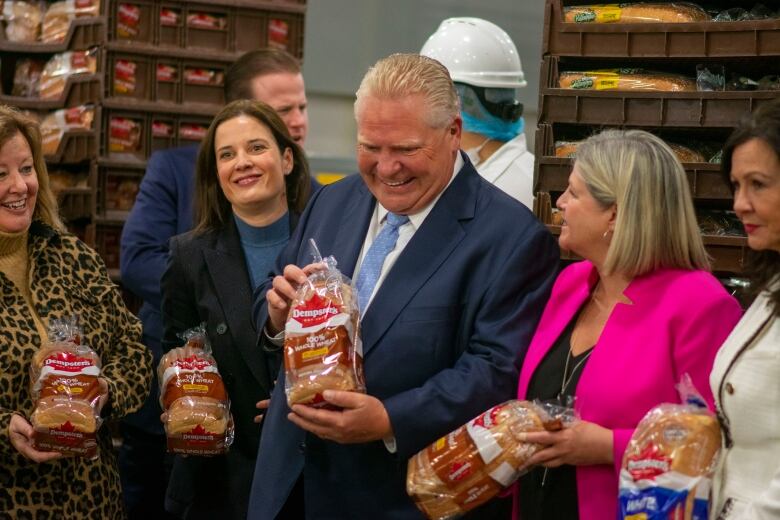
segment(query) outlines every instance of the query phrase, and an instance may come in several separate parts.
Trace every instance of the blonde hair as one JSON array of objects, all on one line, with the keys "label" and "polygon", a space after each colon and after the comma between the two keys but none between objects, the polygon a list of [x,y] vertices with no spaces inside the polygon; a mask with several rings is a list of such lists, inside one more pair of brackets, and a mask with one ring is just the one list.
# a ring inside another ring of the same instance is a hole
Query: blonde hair
[{"label": "blonde hair", "polygon": [[426,121],[432,128],[442,128],[450,124],[460,113],[458,96],[447,69],[437,60],[416,54],[399,54],[391,55],[380,60],[368,70],[357,91],[354,107],[355,117],[358,117],[363,98],[376,97],[383,99],[397,99],[416,94],[424,95],[427,111],[425,115]]},{"label": "blonde hair", "polygon": [[616,205],[616,223],[604,266],[606,273],[621,273],[631,278],[661,268],[700,269],[709,270],[709,261],[700,234],[684,169],[674,153],[661,139],[647,132],[638,130],[607,130],[586,140],[577,150],[576,163],[590,193],[604,208]]},{"label": "blonde hair", "polygon": [[0,148],[18,134],[22,135],[30,147],[39,186],[32,220],[39,220],[57,230],[64,231],[65,227],[59,217],[57,201],[50,185],[48,173],[42,151],[42,140],[38,124],[22,114],[12,107],[5,105],[0,105]]}]

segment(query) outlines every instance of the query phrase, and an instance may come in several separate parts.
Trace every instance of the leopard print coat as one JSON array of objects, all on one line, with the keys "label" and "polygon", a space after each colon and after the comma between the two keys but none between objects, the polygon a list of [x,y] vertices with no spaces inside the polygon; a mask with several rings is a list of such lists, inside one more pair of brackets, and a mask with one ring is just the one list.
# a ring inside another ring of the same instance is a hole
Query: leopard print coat
[{"label": "leopard print coat", "polygon": [[[24,458],[10,443],[8,428],[13,412],[29,418],[33,409],[30,393],[29,367],[33,354],[42,344],[22,293],[0,272],[0,518],[31,519],[121,518],[125,517],[116,459],[107,427],[101,428],[99,435],[99,458],[93,461],[70,456],[50,463],[37,464]],[[86,342],[101,356],[103,376],[109,383],[109,399],[102,413],[104,420],[119,418],[139,408],[148,394],[152,370],[152,355],[140,342],[141,327],[139,320],[125,308],[118,290],[109,277],[102,261],[96,253],[72,235],[58,232],[38,221],[31,225],[28,248],[33,305],[45,326],[53,319],[79,314]]]}]

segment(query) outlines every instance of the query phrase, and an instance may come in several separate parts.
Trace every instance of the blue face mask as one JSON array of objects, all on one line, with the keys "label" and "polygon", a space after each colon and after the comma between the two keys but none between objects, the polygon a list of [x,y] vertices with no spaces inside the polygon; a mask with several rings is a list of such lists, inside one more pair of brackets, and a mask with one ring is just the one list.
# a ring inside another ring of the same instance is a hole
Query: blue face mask
[{"label": "blue face mask", "polygon": [[[479,134],[491,139],[504,142],[511,140],[520,134],[524,128],[524,121],[522,117],[515,121],[509,121],[501,119],[491,114],[484,108],[474,92],[465,85],[457,84],[456,87],[460,97],[463,122],[463,130]],[[496,94],[500,97],[510,96],[514,99],[514,89],[486,89],[486,93]],[[496,98],[496,102],[501,100]]]}]

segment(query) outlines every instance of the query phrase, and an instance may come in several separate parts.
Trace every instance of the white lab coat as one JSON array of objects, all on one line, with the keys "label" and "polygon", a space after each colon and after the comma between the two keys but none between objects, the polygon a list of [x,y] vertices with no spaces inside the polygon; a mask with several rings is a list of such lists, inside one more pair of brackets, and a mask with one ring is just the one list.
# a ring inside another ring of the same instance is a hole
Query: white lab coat
[{"label": "white lab coat", "polygon": [[525,133],[521,133],[513,139],[505,143],[485,161],[475,166],[482,177],[519,201],[530,209],[533,210],[533,185],[534,155],[527,150]]}]

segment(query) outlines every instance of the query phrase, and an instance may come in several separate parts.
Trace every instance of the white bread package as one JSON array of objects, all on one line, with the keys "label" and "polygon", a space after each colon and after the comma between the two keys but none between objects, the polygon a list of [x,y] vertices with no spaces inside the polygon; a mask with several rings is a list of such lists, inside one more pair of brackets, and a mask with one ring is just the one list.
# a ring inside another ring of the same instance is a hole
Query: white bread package
[{"label": "white bread package", "polygon": [[360,315],[356,296],[354,296],[350,280],[338,270],[336,261],[332,256],[321,260],[317,252],[314,262],[323,264],[324,268],[309,275],[307,282],[299,288],[291,306],[285,328],[284,350],[285,388],[288,405],[303,404],[321,407],[328,406],[321,395],[326,389],[365,392],[362,358],[362,345],[359,328]]},{"label": "white bread package", "polygon": [[545,403],[511,400],[492,408],[447,435],[439,439],[412,457],[408,463],[406,489],[420,510],[431,520],[442,520],[456,518],[493,498],[528,471],[527,462],[542,446],[522,440],[526,432],[553,431],[572,425],[575,419],[571,409]]},{"label": "white bread package", "polygon": [[82,342],[83,335],[75,319],[52,320],[49,326],[49,339],[36,353],[30,366],[31,396],[36,405],[30,419],[34,429],[33,446],[40,451],[53,451],[90,458],[97,458],[97,446],[96,433],[101,424],[98,405],[102,393],[98,379],[101,372],[101,361],[96,352]]},{"label": "white bread package", "polygon": [[646,520],[708,520],[709,500],[712,473],[721,444],[720,429],[715,415],[708,410],[702,399],[693,389],[687,374],[680,385],[680,389],[684,404],[662,404],[650,410],[638,425],[624,453],[619,483],[619,519],[628,520],[640,518]]},{"label": "white bread package", "polygon": [[234,426],[228,397],[205,333],[206,328],[202,325],[184,332],[181,336],[186,341],[185,345],[171,350],[164,355],[158,367],[158,379],[160,383],[160,403],[166,415],[165,426],[168,451],[181,454],[210,456],[227,452],[234,439]]}]

